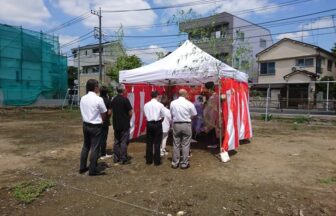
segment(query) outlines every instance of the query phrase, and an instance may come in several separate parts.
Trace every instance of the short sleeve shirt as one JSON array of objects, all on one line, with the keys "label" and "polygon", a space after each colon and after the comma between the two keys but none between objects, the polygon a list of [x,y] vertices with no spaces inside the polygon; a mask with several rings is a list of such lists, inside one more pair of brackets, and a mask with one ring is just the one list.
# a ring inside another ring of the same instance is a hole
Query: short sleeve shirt
[{"label": "short sleeve shirt", "polygon": [[179,97],[179,98],[171,102],[170,109],[170,110],[172,117],[172,121],[175,122],[191,122],[191,117],[192,117],[198,114],[197,113],[194,104],[193,104],[189,101],[183,97]]},{"label": "short sleeve shirt", "polygon": [[101,124],[103,123],[101,115],[101,113],[105,113],[107,111],[106,107],[102,98],[98,96],[93,92],[90,91],[90,92],[81,98],[80,105],[80,109],[82,117],[83,122],[93,124]]},{"label": "short sleeve shirt", "polygon": [[125,97],[121,95],[117,95],[117,96],[113,98],[111,105],[112,109],[112,121],[114,130],[128,130],[130,127],[130,120],[129,111],[133,110],[129,100]]}]

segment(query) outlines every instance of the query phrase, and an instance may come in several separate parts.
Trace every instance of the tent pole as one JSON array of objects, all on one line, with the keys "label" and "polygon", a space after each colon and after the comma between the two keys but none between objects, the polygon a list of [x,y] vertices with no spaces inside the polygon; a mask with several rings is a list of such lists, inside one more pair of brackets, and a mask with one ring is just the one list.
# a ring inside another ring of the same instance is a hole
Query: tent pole
[{"label": "tent pole", "polygon": [[223,134],[222,127],[222,114],[221,97],[221,82],[220,77],[218,72],[218,112],[219,132],[220,130],[219,137],[219,143],[220,153],[222,153],[222,144],[223,136],[222,132]]}]

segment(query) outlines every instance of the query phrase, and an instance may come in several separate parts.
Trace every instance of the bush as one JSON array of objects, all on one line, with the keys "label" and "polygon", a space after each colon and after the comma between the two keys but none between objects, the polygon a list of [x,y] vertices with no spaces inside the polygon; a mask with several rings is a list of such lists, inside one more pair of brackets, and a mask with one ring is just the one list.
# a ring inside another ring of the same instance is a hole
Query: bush
[{"label": "bush", "polygon": [[[261,120],[271,121],[273,116],[271,114],[267,114],[267,116],[266,116],[266,114],[261,114]],[[266,117],[267,117],[267,118]]]},{"label": "bush", "polygon": [[298,116],[294,118],[294,122],[301,124],[304,123],[309,123],[310,121],[310,117],[308,116]]}]

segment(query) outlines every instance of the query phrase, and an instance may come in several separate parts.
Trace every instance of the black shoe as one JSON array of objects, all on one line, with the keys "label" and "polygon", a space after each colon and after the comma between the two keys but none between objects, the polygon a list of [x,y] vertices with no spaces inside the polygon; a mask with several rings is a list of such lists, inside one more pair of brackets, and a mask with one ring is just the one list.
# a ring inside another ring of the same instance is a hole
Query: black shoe
[{"label": "black shoe", "polygon": [[176,169],[180,166],[178,165],[171,165],[171,168]]},{"label": "black shoe", "polygon": [[190,165],[189,163],[188,165],[184,167],[182,166],[179,168],[183,169],[187,169],[191,166]]},{"label": "black shoe", "polygon": [[163,163],[161,162],[157,163],[154,163],[154,166],[159,166]]},{"label": "black shoe", "polygon": [[124,161],[120,164],[124,165],[131,164],[131,161],[129,160],[125,160],[127,161]]},{"label": "black shoe", "polygon": [[146,165],[152,165],[154,163],[152,162],[146,162]]},{"label": "black shoe", "polygon": [[87,172],[89,169],[87,166],[86,168],[82,169],[79,170],[79,174],[83,174]]},{"label": "black shoe", "polygon": [[95,173],[89,173],[89,176],[95,176],[106,175],[106,173],[104,172],[97,172]]}]

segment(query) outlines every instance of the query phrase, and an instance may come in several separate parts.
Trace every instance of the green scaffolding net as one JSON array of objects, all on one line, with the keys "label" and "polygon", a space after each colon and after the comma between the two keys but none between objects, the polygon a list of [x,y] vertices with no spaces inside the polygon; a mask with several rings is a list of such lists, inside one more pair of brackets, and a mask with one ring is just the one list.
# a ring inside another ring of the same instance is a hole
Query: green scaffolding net
[{"label": "green scaffolding net", "polygon": [[19,106],[32,105],[38,98],[49,99],[64,99],[67,89],[67,60],[65,56],[60,55],[60,49],[58,37],[39,32],[29,30],[18,27],[0,24],[0,99],[4,105],[15,106]]}]

